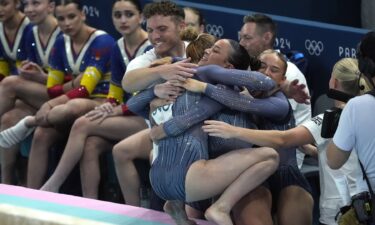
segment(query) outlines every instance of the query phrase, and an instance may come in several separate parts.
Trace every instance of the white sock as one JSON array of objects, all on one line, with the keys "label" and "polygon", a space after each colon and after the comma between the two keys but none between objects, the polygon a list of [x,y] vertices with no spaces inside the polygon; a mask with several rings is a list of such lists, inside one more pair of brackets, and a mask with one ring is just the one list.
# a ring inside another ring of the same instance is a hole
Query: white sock
[{"label": "white sock", "polygon": [[0,147],[5,148],[9,148],[16,144],[17,144],[24,140],[27,136],[31,134],[35,128],[36,127],[27,127],[26,124],[26,120],[32,116],[27,116],[21,120],[15,125],[14,126],[0,132]]}]

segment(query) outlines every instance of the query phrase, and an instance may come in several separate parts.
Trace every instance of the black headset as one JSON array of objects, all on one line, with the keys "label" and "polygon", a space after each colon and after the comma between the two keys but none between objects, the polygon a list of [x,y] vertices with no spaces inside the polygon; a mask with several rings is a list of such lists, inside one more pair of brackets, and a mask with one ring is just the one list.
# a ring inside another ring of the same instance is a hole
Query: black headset
[{"label": "black headset", "polygon": [[[360,43],[358,44],[357,51],[356,55],[358,60],[358,66],[359,70],[368,80],[372,85],[374,88],[375,86],[371,78],[375,77],[375,63],[373,59],[369,57],[368,56],[363,50],[367,51],[371,50],[370,49],[375,49],[375,46],[370,47],[372,48],[368,49],[367,49],[370,44],[371,44],[369,38],[374,39],[375,39],[375,32],[368,32],[364,37]],[[374,45],[375,45],[375,41],[372,41],[371,42],[374,42]]]},{"label": "black headset", "polygon": [[363,56],[361,51],[359,47],[357,53],[358,64],[358,67],[361,73],[362,73],[368,77],[370,78],[375,76],[375,64],[373,60],[365,56]]}]

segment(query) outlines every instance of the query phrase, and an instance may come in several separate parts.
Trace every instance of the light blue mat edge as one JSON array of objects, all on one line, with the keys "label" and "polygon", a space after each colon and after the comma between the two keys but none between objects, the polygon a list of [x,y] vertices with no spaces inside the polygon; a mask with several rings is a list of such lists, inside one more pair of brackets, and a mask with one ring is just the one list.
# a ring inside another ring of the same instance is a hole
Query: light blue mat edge
[{"label": "light blue mat edge", "polygon": [[91,209],[87,209],[73,206],[68,206],[49,202],[37,200],[14,196],[0,194],[0,204],[8,204],[23,207],[40,210],[72,216],[81,218],[86,219],[115,224],[128,225],[165,225],[165,223],[156,222],[148,221],[123,215],[115,214],[110,213]]}]

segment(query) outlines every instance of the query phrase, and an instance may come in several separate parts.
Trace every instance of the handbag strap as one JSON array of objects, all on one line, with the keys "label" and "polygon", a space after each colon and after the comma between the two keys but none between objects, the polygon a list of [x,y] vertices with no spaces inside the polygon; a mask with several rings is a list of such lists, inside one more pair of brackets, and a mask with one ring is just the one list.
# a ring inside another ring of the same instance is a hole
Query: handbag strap
[{"label": "handbag strap", "polygon": [[[374,199],[375,200],[374,196],[375,198],[375,196],[370,183],[365,171],[364,167],[360,160],[359,161],[360,165],[364,178],[365,179],[368,186],[371,197],[371,199]],[[372,90],[367,92],[366,94],[369,94],[375,97],[375,89]]]},{"label": "handbag strap", "polygon": [[[365,179],[370,193],[371,201],[371,212],[372,224],[374,224],[375,222],[375,198],[374,191],[372,190],[370,182],[366,174],[365,168],[363,166],[360,160],[358,159],[359,160],[359,164],[361,167],[362,172]],[[366,94],[369,94],[375,97],[375,89],[371,89],[373,90],[367,92]]]},{"label": "handbag strap", "polygon": [[366,92],[366,94],[369,94],[375,97],[375,89],[371,89],[373,90]]},{"label": "handbag strap", "polygon": [[363,176],[368,186],[369,190],[369,192],[372,199],[373,197],[374,199],[375,195],[373,191],[369,180],[364,169],[364,167],[360,160],[359,159],[359,163],[363,174]]},{"label": "handbag strap", "polygon": [[[374,196],[375,198],[375,196],[373,191],[371,187],[371,185],[365,171],[362,163],[361,162],[362,161],[359,161],[360,163],[361,169],[367,184],[369,188],[369,193],[370,191],[371,198],[375,200]],[[369,94],[373,96],[374,98],[375,96],[375,89],[371,89],[373,90],[367,92],[367,94]],[[374,209],[375,207],[375,206],[373,207]]]},{"label": "handbag strap", "polygon": [[[371,199],[371,212],[372,224],[374,224],[375,222],[375,195],[369,180],[367,176],[363,165],[359,159],[359,162],[363,176],[366,182],[369,189],[369,191]],[[366,94],[369,94],[375,97],[375,89],[372,90],[367,92]]]},{"label": "handbag strap", "polygon": [[[364,179],[365,179],[369,189],[369,194],[370,192],[371,199],[374,199],[375,201],[375,196],[373,191],[371,185],[367,176],[363,165],[359,159],[358,157],[359,162],[363,175]],[[366,92],[366,94],[369,94],[373,96],[374,98],[375,96],[375,89],[371,89],[373,90]],[[374,206],[373,208],[375,208]]]},{"label": "handbag strap", "polygon": [[375,195],[373,191],[369,180],[367,176],[363,165],[359,159],[359,163],[363,174],[363,176],[368,186],[371,199],[371,215],[372,221],[371,221],[372,223],[370,224],[374,224],[375,222]]}]

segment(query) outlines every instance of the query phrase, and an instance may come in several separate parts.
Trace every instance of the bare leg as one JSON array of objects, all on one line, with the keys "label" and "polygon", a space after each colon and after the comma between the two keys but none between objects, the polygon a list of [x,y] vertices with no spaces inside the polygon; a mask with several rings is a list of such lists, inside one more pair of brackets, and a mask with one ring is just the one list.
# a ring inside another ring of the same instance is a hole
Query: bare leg
[{"label": "bare leg", "polygon": [[[55,141],[59,136],[55,129],[38,127],[36,131],[35,131],[31,155],[30,154],[28,177],[28,187],[34,188],[38,188],[38,189],[42,186],[44,177],[45,177],[48,163],[48,154],[49,148],[53,145]],[[90,99],[71,99],[67,103],[56,106],[48,113],[49,122],[56,127],[63,128],[67,128],[77,118],[83,115],[94,108],[96,106],[100,104],[103,99],[92,100]],[[37,163],[42,159],[42,163]],[[34,141],[36,138],[41,140]],[[37,135],[35,138],[35,133]]]},{"label": "bare leg", "polygon": [[177,225],[194,225],[196,224],[195,221],[189,219],[187,216],[185,209],[185,203],[182,201],[166,201],[165,205],[164,206],[164,211],[170,215],[173,219]]},{"label": "bare leg", "polygon": [[[89,99],[73,99],[64,104],[59,105],[54,107],[48,114],[48,120],[51,125],[60,130],[68,130],[76,118],[86,113],[101,103],[102,99],[93,100]],[[0,146],[5,147],[11,146],[20,142],[29,135],[38,124],[34,116],[30,116],[32,117],[27,117],[22,120],[16,125],[0,133]]]},{"label": "bare leg", "polygon": [[185,205],[185,209],[186,213],[187,214],[189,218],[204,219],[205,219],[204,216],[204,212],[198,210],[188,205]]},{"label": "bare leg", "polygon": [[35,131],[30,152],[28,167],[27,182],[27,186],[30,188],[39,189],[44,182],[47,173],[48,163],[48,158],[50,149],[56,141],[61,135],[58,131],[53,128],[48,128],[38,127]]},{"label": "bare leg", "polygon": [[47,94],[45,85],[32,81],[26,80],[18,76],[9,76],[2,80],[0,84],[0,116],[6,112],[12,109],[15,105],[16,99],[19,99],[35,108],[39,108],[44,102],[48,100],[48,96]]},{"label": "bare leg", "polygon": [[[120,116],[118,117],[112,117],[105,119],[99,126],[96,121],[94,122],[86,122],[90,125],[88,130],[91,135],[96,135],[96,141],[90,145],[94,146],[92,147],[86,146],[92,141],[87,141],[83,154],[80,165],[81,171],[81,178],[83,193],[85,197],[93,198],[97,198],[98,194],[100,178],[99,156],[103,153],[103,151],[109,148],[112,148],[112,143],[109,142],[103,139],[118,141],[127,137],[147,127],[147,126],[143,118],[136,116]],[[96,144],[95,142],[100,142]]]},{"label": "bare leg", "polygon": [[301,224],[312,225],[312,217],[314,201],[311,195],[301,187],[292,185],[285,188],[280,192],[279,203],[277,208],[278,210],[277,212],[278,224],[283,225],[297,225]]},{"label": "bare leg", "polygon": [[249,193],[244,197],[234,206],[233,211],[233,215],[234,221],[236,225],[273,225],[272,215],[271,211],[272,207],[272,196],[270,192],[266,187],[260,186],[254,190]]},{"label": "bare leg", "polygon": [[[82,116],[75,121],[70,132],[69,138],[63,154],[55,171],[42,188],[42,190],[57,192],[74,167],[79,161],[83,155],[82,165],[90,165],[88,166],[83,166],[81,172],[83,171],[81,178],[81,180],[83,187],[84,196],[94,198],[95,194],[89,194],[95,189],[95,193],[97,192],[97,187],[90,180],[96,178],[99,180],[100,173],[99,175],[92,171],[99,171],[99,156],[105,149],[113,147],[106,141],[99,137],[103,137],[109,139],[119,140],[125,137],[131,132],[142,129],[146,125],[143,119],[139,117],[111,117],[106,119],[100,124],[96,121],[91,121],[84,116]],[[98,136],[96,139],[93,135]],[[87,181],[89,184],[85,185]]]},{"label": "bare leg", "polygon": [[[48,116],[48,120],[51,125],[57,129],[64,132],[69,129],[72,124],[76,118],[83,115],[101,103],[102,99],[93,99],[95,100],[87,99],[72,99],[66,103],[56,106],[49,111]],[[1,142],[2,146],[10,146],[20,142],[38,125],[36,122],[35,117],[28,117],[21,121],[15,126],[7,130],[2,134],[0,134]]]},{"label": "bare leg", "polygon": [[42,186],[42,190],[54,192],[58,192],[61,186],[64,182],[75,166],[79,161],[83,153],[83,151],[91,126],[87,126],[85,122],[86,121],[85,117],[79,117],[73,125],[70,133],[69,138],[62,156],[54,172],[44,185]]},{"label": "bare leg", "polygon": [[[2,181],[2,183],[9,184],[15,184],[15,180],[14,182],[16,168],[15,167],[18,153],[19,153],[18,149],[18,145],[16,145],[6,149],[1,149],[1,161],[2,159],[1,165],[2,177],[1,175]],[[4,114],[1,118],[2,119],[1,126],[1,130],[7,129],[7,128],[12,126],[25,116],[31,113],[33,113],[26,108],[20,106],[18,109],[18,107]]]},{"label": "bare leg", "polygon": [[202,160],[193,163],[189,169],[186,178],[186,202],[195,201],[208,198],[215,195],[222,193],[219,199],[206,211],[205,215],[207,219],[215,222],[221,225],[229,225],[233,224],[229,214],[234,205],[244,196],[259,185],[265,180],[277,169],[278,163],[278,156],[277,152],[269,148],[258,148],[254,149],[245,149],[232,151],[215,159],[206,161]]},{"label": "bare leg", "polygon": [[112,150],[113,144],[105,139],[97,136],[92,136],[87,139],[85,146],[83,157],[81,161],[80,168],[81,177],[82,189],[83,196],[89,198],[98,199],[99,193],[99,186],[101,177],[100,170],[100,155],[104,152]]},{"label": "bare leg", "polygon": [[113,150],[113,154],[115,165],[116,171],[122,192],[126,203],[130,205],[140,206],[139,192],[140,186],[140,181],[138,173],[133,162],[134,159],[149,159],[150,150],[152,149],[152,145],[151,141],[149,137],[149,129],[145,129],[125,139],[116,145]]},{"label": "bare leg", "polygon": [[[7,76],[0,84],[0,116],[4,115],[7,112],[14,108],[18,108],[18,103],[21,101],[27,104],[29,108],[33,108],[36,109],[40,107],[42,103],[49,99],[46,90],[45,85],[37,82],[26,80],[19,76]],[[1,147],[9,148],[14,145],[13,141],[9,143],[9,137],[4,140],[4,136],[1,136]],[[11,126],[6,126],[9,128],[16,124],[19,121],[15,121]],[[19,120],[23,118],[22,116]]]},{"label": "bare leg", "polygon": [[15,184],[15,176],[16,166],[18,151],[18,146],[14,146],[8,149],[1,149],[1,183],[6,184]]},{"label": "bare leg", "polygon": [[102,103],[104,99],[88,99],[76,98],[78,99],[73,99],[64,104],[56,106],[52,109],[48,115],[48,119],[50,123],[56,126],[60,127],[66,127],[68,123],[69,124],[73,124],[74,120],[78,118],[96,107]]}]

